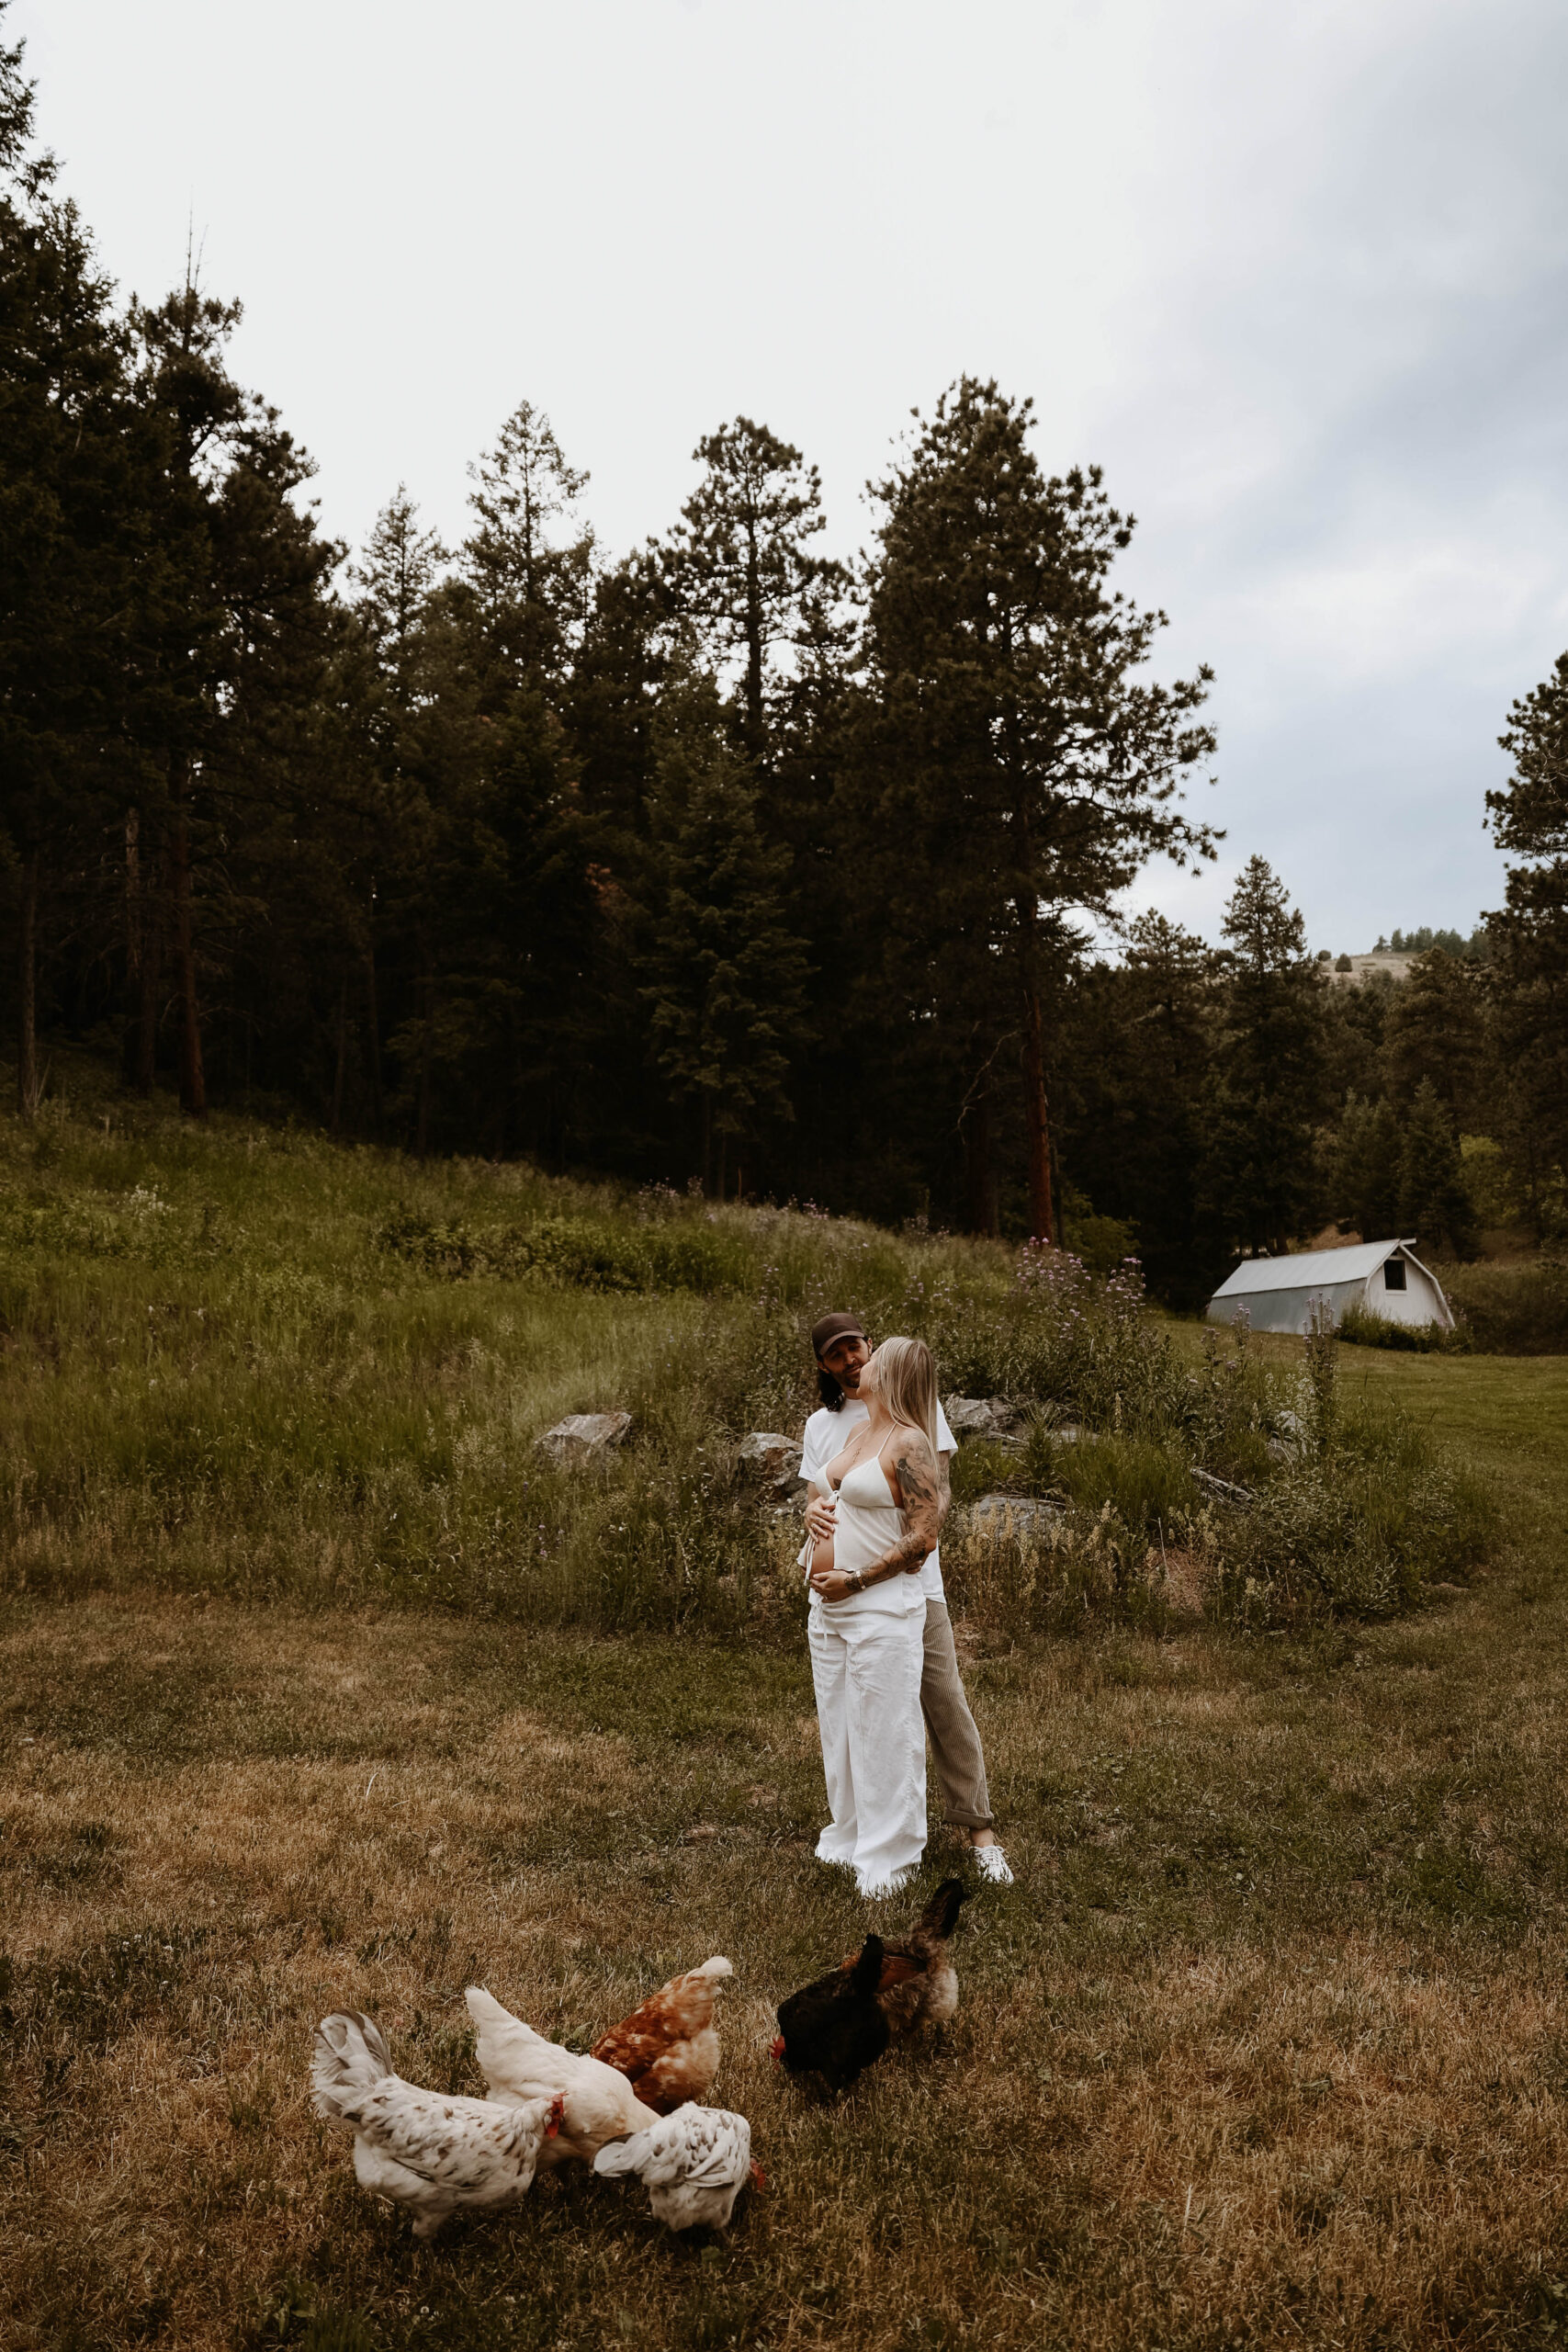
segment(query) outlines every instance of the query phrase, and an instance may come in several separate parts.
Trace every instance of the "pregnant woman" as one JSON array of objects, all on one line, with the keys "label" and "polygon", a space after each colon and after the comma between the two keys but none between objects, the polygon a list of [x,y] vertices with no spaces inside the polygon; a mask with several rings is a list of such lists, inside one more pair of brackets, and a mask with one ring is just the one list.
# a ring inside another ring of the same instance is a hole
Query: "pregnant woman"
[{"label": "pregnant woman", "polygon": [[885,1340],[861,1371],[858,1395],[870,1412],[822,1474],[838,1502],[833,1534],[812,1547],[808,1636],[831,1821],[818,1840],[818,1859],[852,1868],[863,1895],[889,1894],[921,1859],[926,1835],[925,1741],[919,1698],[926,1607],[919,1572],[937,1541],[949,1505],[946,1469],[937,1445],[935,1373],[930,1351],[919,1340]]}]

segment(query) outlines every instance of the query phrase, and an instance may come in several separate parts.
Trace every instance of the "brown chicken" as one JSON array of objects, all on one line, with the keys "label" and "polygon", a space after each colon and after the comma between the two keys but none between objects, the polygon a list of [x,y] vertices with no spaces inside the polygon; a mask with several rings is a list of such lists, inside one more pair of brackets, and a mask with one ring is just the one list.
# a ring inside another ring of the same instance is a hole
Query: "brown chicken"
[{"label": "brown chicken", "polygon": [[641,2103],[665,2117],[687,2101],[703,2102],[715,2079],[719,2061],[719,2042],[713,2017],[716,1984],[733,1973],[729,1960],[715,1955],[699,1967],[671,1980],[595,2043],[592,2055],[626,2076]]},{"label": "brown chicken", "polygon": [[[949,1951],[960,1907],[967,1896],[963,1882],[953,1877],[941,1883],[913,1929],[903,1939],[885,1939],[876,1998],[894,2035],[908,2036],[921,2025],[944,2023],[956,2013],[959,1985]],[[852,1970],[860,1955],[849,1955],[841,1966]]]}]

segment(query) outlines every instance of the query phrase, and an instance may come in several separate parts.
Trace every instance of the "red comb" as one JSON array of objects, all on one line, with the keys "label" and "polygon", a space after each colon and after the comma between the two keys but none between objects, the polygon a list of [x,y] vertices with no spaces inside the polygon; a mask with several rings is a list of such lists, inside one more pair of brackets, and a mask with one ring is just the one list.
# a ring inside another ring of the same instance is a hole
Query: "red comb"
[{"label": "red comb", "polygon": [[784,2037],[781,2034],[775,2037],[771,2046],[772,2053],[775,2063],[782,2062],[786,2047]]},{"label": "red comb", "polygon": [[750,2165],[750,2173],[759,2189],[767,2187],[766,2177],[761,2167],[755,2158],[751,2158]]},{"label": "red comb", "polygon": [[545,2136],[549,2139],[557,2135],[564,2118],[564,2094],[557,2094],[550,2105],[547,2120]]}]

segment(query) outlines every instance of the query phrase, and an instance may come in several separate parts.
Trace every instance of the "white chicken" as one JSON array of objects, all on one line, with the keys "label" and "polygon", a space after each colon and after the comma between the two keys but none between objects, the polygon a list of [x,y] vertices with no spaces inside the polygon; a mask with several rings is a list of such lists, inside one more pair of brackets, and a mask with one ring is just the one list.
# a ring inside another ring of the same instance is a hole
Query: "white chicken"
[{"label": "white chicken", "polygon": [[750,2122],[738,2113],[688,2103],[629,2138],[604,2146],[594,2159],[594,2171],[601,2176],[636,2175],[649,2189],[653,2215],[678,2233],[701,2224],[726,2227],[749,2173],[761,2184],[762,2173],[751,2159]]},{"label": "white chicken", "polygon": [[508,2011],[484,1989],[471,1986],[465,1996],[476,2030],[476,2054],[492,2100],[513,2103],[562,2097],[563,2115],[558,2134],[542,2152],[540,2160],[547,2168],[575,2157],[591,2164],[606,2143],[639,2132],[659,2120],[656,2111],[639,2101],[626,2076],[610,2065],[550,2042]]},{"label": "white chicken", "polygon": [[412,2209],[414,2236],[431,2238],[452,2212],[464,2209],[497,2209],[519,2202],[533,2183],[539,2154],[559,2125],[562,2101],[550,2096],[506,2105],[463,2097],[445,2097],[405,2082],[393,2072],[385,2042],[374,2022],[361,2013],[334,2013],[315,2029],[311,2073],[316,2112],[354,2131],[355,2176],[366,2190]]}]

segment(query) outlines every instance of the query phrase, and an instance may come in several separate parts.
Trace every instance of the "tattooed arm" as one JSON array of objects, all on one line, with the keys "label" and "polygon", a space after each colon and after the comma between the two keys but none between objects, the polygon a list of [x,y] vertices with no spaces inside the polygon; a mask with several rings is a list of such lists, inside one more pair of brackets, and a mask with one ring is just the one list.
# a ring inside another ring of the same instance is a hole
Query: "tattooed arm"
[{"label": "tattooed arm", "polygon": [[890,1454],[901,1509],[906,1520],[906,1532],[897,1544],[866,1571],[865,1581],[872,1584],[897,1573],[918,1573],[939,1543],[940,1531],[948,1512],[951,1498],[946,1458],[933,1453],[923,1432],[900,1427]]}]

